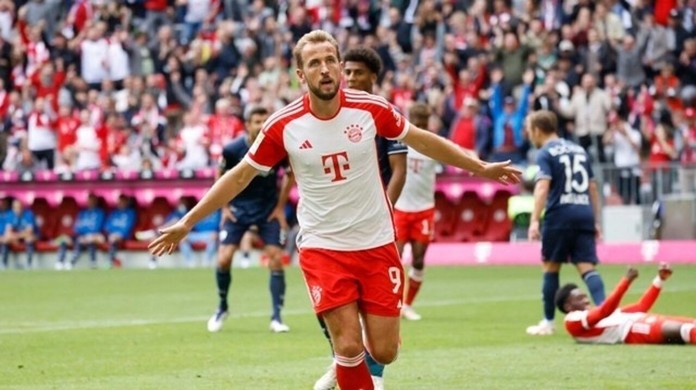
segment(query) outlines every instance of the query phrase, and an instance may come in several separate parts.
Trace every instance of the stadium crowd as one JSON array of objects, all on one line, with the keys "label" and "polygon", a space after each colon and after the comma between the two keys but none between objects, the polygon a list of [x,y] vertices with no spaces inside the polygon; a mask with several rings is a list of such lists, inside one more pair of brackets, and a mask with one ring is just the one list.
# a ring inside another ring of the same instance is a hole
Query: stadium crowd
[{"label": "stadium crowd", "polygon": [[[524,166],[531,150],[522,126],[528,110],[546,108],[560,114],[562,136],[575,138],[601,162],[613,163],[620,170],[620,187],[640,185],[642,163],[696,163],[696,0],[623,1],[555,0],[400,0],[308,0],[304,1],[222,0],[29,0],[0,0],[0,161],[3,170],[22,172],[51,169],[57,172],[114,169],[133,170],[159,168],[194,169],[216,165],[224,145],[243,131],[242,115],[247,107],[260,104],[274,110],[301,95],[302,90],[295,76],[291,54],[293,43],[311,29],[322,28],[334,34],[343,49],[364,43],[378,51],[385,68],[375,92],[386,97],[404,113],[413,101],[427,101],[433,112],[429,125],[461,146],[492,160],[510,159]],[[694,174],[681,179],[682,188],[694,189]],[[624,190],[628,203],[632,192]]]}]

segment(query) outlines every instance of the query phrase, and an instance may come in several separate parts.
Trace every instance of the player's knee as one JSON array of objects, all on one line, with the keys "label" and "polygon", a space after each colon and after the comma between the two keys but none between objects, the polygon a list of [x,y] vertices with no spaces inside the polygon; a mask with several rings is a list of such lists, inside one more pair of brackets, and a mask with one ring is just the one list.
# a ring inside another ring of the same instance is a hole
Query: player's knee
[{"label": "player's knee", "polygon": [[384,347],[370,351],[372,358],[377,362],[381,364],[386,365],[391,363],[395,361],[398,356],[398,345]]},{"label": "player's knee", "polygon": [[333,339],[334,347],[334,351],[336,355],[348,357],[352,357],[357,356],[364,351],[364,346],[360,340],[353,340],[352,338],[342,337],[338,337]]},{"label": "player's knee", "polygon": [[273,271],[282,270],[282,252],[279,248],[271,247],[266,250],[266,254],[268,258],[269,262],[269,269]]}]

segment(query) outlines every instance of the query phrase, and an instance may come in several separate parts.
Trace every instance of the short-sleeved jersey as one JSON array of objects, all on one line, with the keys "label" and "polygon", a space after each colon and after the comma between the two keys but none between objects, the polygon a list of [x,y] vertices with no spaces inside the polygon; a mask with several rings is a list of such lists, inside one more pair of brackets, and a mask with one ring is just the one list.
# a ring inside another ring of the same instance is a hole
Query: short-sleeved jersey
[{"label": "short-sleeved jersey", "polygon": [[574,311],[567,314],[564,321],[568,333],[577,341],[583,343],[612,344],[622,343],[634,322],[638,321],[645,317],[645,313],[636,312],[632,313],[625,313],[618,309],[609,316],[603,319],[593,326],[588,325],[588,319],[589,310],[579,311]]},{"label": "short-sleeved jersey", "polygon": [[395,205],[395,209],[408,212],[416,212],[431,209],[435,206],[434,197],[436,178],[436,174],[438,162],[409,147],[407,159],[407,171],[405,183],[402,191]]},{"label": "short-sleeved jersey", "polygon": [[387,186],[393,173],[389,159],[390,155],[401,154],[406,154],[408,150],[407,146],[401,142],[396,140],[390,140],[381,136],[377,136],[375,140],[377,146],[377,150],[380,173],[384,186]]},{"label": "short-sleeved jersey", "polygon": [[[235,197],[230,203],[234,210],[235,217],[239,220],[244,221],[263,219],[268,217],[275,207],[278,201],[278,189],[277,166],[268,171],[259,173],[242,192]],[[242,135],[226,145],[223,149],[220,164],[220,169],[224,171],[231,169],[238,164],[242,160],[249,150],[250,146],[246,135]]]},{"label": "short-sleeved jersey", "polygon": [[309,96],[305,95],[270,117],[244,160],[261,171],[268,171],[284,158],[288,158],[297,182],[300,196],[297,211],[300,230],[297,240],[299,248],[317,248],[346,251],[370,249],[393,242],[395,238],[390,205],[385,194],[379,171],[375,138],[378,134],[389,139],[402,139],[410,127],[405,118],[391,107],[384,98],[353,90],[339,90],[340,108],[334,117],[325,120],[315,117],[310,110]]},{"label": "short-sleeved jersey", "polygon": [[594,216],[589,193],[589,184],[594,177],[589,158],[584,148],[570,141],[562,139],[549,140],[538,152],[537,161],[539,168],[536,180],[549,179],[550,184],[544,220],[544,228],[551,229],[562,229],[570,227],[574,229],[594,231]]}]

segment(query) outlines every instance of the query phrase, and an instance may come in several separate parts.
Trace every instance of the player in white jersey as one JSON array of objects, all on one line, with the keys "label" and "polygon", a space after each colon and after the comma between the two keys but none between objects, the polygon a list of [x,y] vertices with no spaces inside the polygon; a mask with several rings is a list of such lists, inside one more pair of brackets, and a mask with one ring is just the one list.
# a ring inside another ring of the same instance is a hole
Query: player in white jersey
[{"label": "player in white jersey", "polygon": [[[431,158],[420,153],[413,148],[409,148],[407,158],[407,174],[404,188],[395,205],[394,218],[398,249],[401,254],[406,244],[410,243],[412,255],[411,267],[409,271],[404,304],[401,312],[403,318],[410,320],[420,320],[421,316],[412,308],[412,304],[422,284],[424,273],[424,260],[426,251],[434,232],[434,220],[435,206],[434,197],[436,177],[436,171],[439,163]],[[416,103],[409,110],[409,121],[417,127],[427,128],[430,115],[430,109],[426,104]]]},{"label": "player in white jersey", "polygon": [[[249,184],[258,173],[267,171],[285,157],[289,159],[299,188],[300,200],[297,209],[300,230],[297,240],[302,271],[316,313],[324,316],[333,344],[338,384],[343,390],[373,389],[372,379],[364,360],[366,347],[377,362],[388,364],[396,358],[400,342],[399,319],[403,287],[403,272],[396,247],[390,204],[387,199],[379,176],[374,138],[377,134],[402,141],[422,153],[439,160],[505,184],[519,183],[521,172],[507,163],[486,163],[465,154],[455,144],[410,124],[382,98],[367,93],[340,89],[341,65],[338,44],[330,34],[318,29],[303,36],[294,48],[298,79],[310,90],[307,94],[270,117],[244,160],[217,180],[197,205],[175,224],[161,231],[161,235],[150,244],[150,251],[157,256],[172,252],[197,221],[223,206]],[[360,321],[363,317],[365,340]]]},{"label": "player in white jersey", "polygon": [[672,270],[667,264],[661,264],[658,274],[638,302],[619,308],[620,301],[632,282],[638,277],[638,270],[630,268],[611,294],[602,305],[591,309],[588,297],[575,284],[568,284],[559,290],[556,299],[557,307],[566,314],[565,326],[569,334],[578,342],[597,344],[616,344],[620,343],[633,344],[689,344],[696,345],[696,318],[665,316],[648,312],[660,294],[663,282],[671,276]]}]

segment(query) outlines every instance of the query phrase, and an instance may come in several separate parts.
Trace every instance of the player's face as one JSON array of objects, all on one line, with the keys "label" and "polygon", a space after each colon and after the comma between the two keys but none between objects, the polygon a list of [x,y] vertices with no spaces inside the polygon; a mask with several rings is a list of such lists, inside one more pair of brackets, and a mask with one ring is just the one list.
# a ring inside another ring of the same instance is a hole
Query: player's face
[{"label": "player's face", "polygon": [[262,129],[263,125],[269,116],[265,114],[255,114],[250,117],[246,124],[247,131],[249,135],[251,143],[253,143]]},{"label": "player's face", "polygon": [[374,85],[378,76],[371,72],[367,66],[363,62],[349,61],[344,62],[343,72],[348,88],[359,90],[370,93],[372,93]]},{"label": "player's face", "polygon": [[318,43],[309,43],[305,45],[301,52],[303,67],[297,70],[297,74],[301,82],[306,83],[311,94],[323,100],[332,100],[337,94],[339,87],[339,83],[341,72],[341,66],[339,62],[337,50],[330,42],[322,42]]},{"label": "player's face", "polygon": [[581,310],[579,311],[586,310],[590,305],[590,301],[587,295],[579,289],[574,289],[570,294],[566,302],[566,308],[571,309],[568,311],[572,311]]}]

